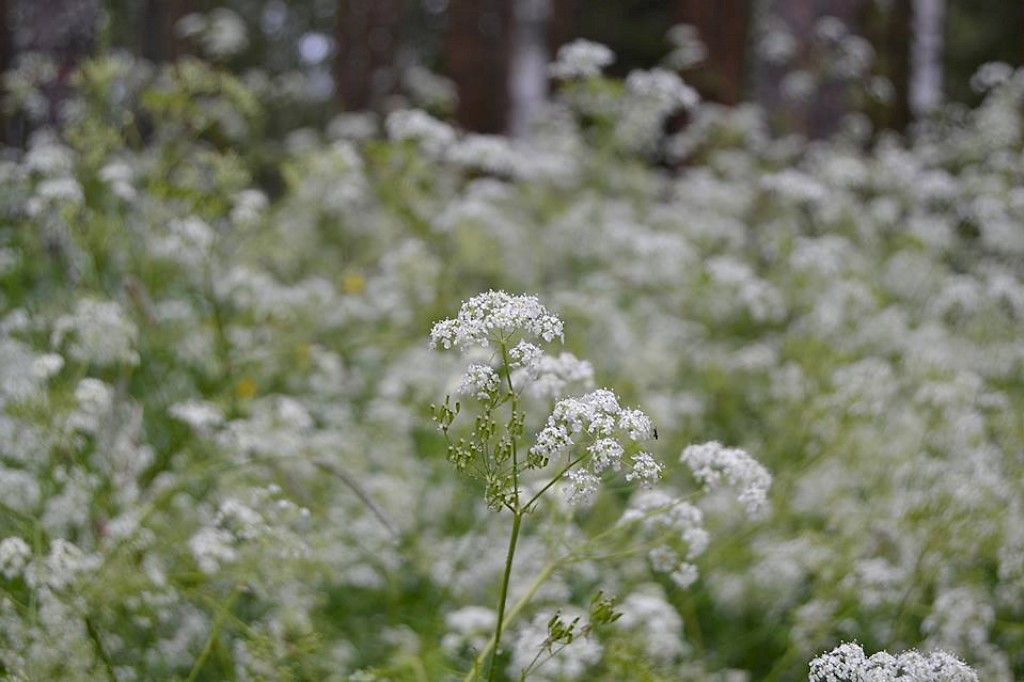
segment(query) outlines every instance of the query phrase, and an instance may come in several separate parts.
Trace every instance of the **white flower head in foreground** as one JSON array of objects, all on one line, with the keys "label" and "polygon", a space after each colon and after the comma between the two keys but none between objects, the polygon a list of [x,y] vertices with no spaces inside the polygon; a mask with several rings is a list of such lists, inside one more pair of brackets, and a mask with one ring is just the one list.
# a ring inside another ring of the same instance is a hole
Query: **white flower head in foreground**
[{"label": "white flower head in foreground", "polygon": [[516,336],[538,338],[547,342],[563,338],[563,322],[553,315],[533,296],[515,296],[502,291],[490,291],[473,297],[463,303],[457,316],[435,324],[430,334],[432,347],[437,348],[464,350],[473,346],[488,347],[495,342],[507,342]]},{"label": "white flower head in foreground", "polygon": [[858,644],[846,643],[810,661],[809,682],[978,682],[978,676],[971,668],[951,654],[941,651],[925,655],[915,651],[909,651],[895,655],[880,651],[869,658]]},{"label": "white flower head in foreground", "polygon": [[556,61],[549,66],[550,73],[555,79],[566,80],[599,76],[602,70],[614,61],[614,53],[604,45],[583,39],[578,39],[560,47],[557,53]]},{"label": "white flower head in foreground", "polygon": [[695,476],[707,490],[715,490],[727,486],[737,489],[739,501],[744,504],[748,516],[755,517],[762,515],[767,507],[767,494],[772,482],[771,474],[765,468],[746,452],[737,448],[727,448],[715,440],[703,444],[687,446],[682,453],[680,461],[689,467]]},{"label": "white flower head in foreground", "polygon": [[[586,453],[573,460],[581,465],[567,473],[567,494],[571,502],[587,503],[594,496],[600,476],[607,470],[620,471],[626,444],[630,442],[637,443],[653,439],[654,429],[649,417],[641,411],[621,407],[616,395],[608,389],[600,389],[578,397],[569,397],[558,402],[529,452],[530,457],[540,468],[550,460],[570,452],[577,444],[587,443]],[[631,459],[631,470],[625,475],[628,481],[638,480],[644,487],[653,484],[660,476],[662,467],[648,452],[637,452]]]},{"label": "white flower head in foreground", "polygon": [[496,371],[490,365],[475,363],[469,366],[463,376],[457,390],[457,394],[475,397],[481,400],[487,400],[497,391],[500,385],[500,379]]}]

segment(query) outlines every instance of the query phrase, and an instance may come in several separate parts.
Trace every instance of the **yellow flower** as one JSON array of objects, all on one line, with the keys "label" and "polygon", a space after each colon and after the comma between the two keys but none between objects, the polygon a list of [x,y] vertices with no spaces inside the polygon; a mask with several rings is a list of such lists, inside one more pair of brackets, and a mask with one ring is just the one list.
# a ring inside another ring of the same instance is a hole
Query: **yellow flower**
[{"label": "yellow flower", "polygon": [[355,273],[348,274],[344,277],[342,287],[345,294],[352,295],[357,295],[362,293],[365,288],[365,279],[361,274]]},{"label": "yellow flower", "polygon": [[243,377],[236,385],[235,390],[237,397],[242,400],[250,400],[255,397],[257,390],[257,385],[250,377]]}]

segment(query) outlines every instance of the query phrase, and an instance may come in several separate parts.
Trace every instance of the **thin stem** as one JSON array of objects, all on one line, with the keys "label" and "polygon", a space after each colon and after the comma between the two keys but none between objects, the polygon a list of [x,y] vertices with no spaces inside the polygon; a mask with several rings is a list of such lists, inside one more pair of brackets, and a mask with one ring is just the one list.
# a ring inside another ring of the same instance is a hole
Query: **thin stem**
[{"label": "thin stem", "polygon": [[103,644],[98,631],[93,622],[89,617],[85,617],[84,622],[88,634],[94,645],[97,655],[101,662],[108,677],[111,682],[115,682],[117,678],[114,672],[112,662]]},{"label": "thin stem", "polygon": [[394,541],[399,538],[399,532],[384,512],[360,485],[357,480],[344,469],[335,463],[320,459],[313,461],[315,465],[322,470],[336,477],[352,491],[385,528]]},{"label": "thin stem", "polygon": [[[549,562],[537,576],[526,592],[509,611],[504,624],[509,625],[527,605],[539,589],[554,572],[561,562],[556,560]],[[481,667],[495,645],[494,635],[490,639],[478,655],[471,670],[464,677],[463,682],[472,682]]]},{"label": "thin stem", "polygon": [[240,587],[236,587],[222,605],[214,620],[208,637],[185,682],[194,682],[197,678],[205,663],[212,651],[214,645],[226,619],[230,614],[235,602],[240,595]]},{"label": "thin stem", "polygon": [[503,627],[505,608],[512,566],[522,519],[521,513],[514,513],[513,518],[513,523],[500,593],[493,651],[491,657],[488,681],[493,682],[495,678],[498,657]]},{"label": "thin stem", "polygon": [[571,461],[562,469],[539,491],[523,506],[523,510],[528,510],[542,495],[556,483],[574,466],[588,456],[589,452]]},{"label": "thin stem", "polygon": [[[512,420],[510,424],[514,423],[517,417],[518,406],[513,385],[511,378],[511,369],[508,356],[507,345],[502,341],[501,346],[502,359],[505,371],[509,394],[512,400]],[[516,439],[510,435],[513,462],[512,469],[513,483],[516,511],[518,513],[520,504],[519,495],[518,468],[518,460]]]}]

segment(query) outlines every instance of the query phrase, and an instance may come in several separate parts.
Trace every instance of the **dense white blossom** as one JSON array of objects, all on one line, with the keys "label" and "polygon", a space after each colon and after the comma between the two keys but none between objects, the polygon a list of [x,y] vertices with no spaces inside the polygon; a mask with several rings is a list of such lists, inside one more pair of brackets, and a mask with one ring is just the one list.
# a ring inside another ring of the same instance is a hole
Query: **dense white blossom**
[{"label": "dense white blossom", "polygon": [[136,349],[137,328],[133,322],[127,318],[121,306],[117,302],[82,298],[77,303],[73,312],[58,319],[54,326],[51,342],[54,347],[60,347],[67,343],[67,354],[78,362],[106,365],[121,363],[131,365],[138,364],[139,358]]},{"label": "dense white blossom", "polygon": [[556,57],[556,61],[549,66],[549,71],[554,78],[566,80],[591,77],[600,75],[603,69],[614,61],[614,53],[604,45],[583,39],[578,39],[572,42],[559,47]]},{"label": "dense white blossom", "polygon": [[926,655],[913,651],[904,652],[896,655],[881,651],[868,657],[859,645],[848,642],[810,661],[810,682],[912,682],[977,682],[978,676],[972,669],[955,657],[945,652],[939,651]]},{"label": "dense white blossom", "polygon": [[770,473],[747,453],[739,448],[729,448],[716,441],[711,441],[703,444],[689,446],[683,450],[680,460],[708,490],[714,490],[726,486],[737,490],[739,500],[744,506],[749,516],[757,516],[764,512],[768,503],[767,496],[772,480]]},{"label": "dense white blossom", "polygon": [[388,115],[385,125],[389,137],[394,140],[409,140],[417,142],[428,153],[437,155],[442,153],[457,140],[455,131],[447,124],[434,118],[425,112],[417,109],[395,111]]},{"label": "dense white blossom", "polygon": [[550,342],[563,337],[563,326],[561,320],[548,312],[536,297],[511,295],[503,291],[492,291],[470,298],[463,303],[456,318],[451,318],[435,324],[430,334],[432,346],[436,348],[455,348],[463,350],[474,346],[489,347],[492,343],[508,341],[518,334]]},{"label": "dense white blossom", "polygon": [[495,394],[500,385],[500,378],[494,369],[488,365],[474,363],[469,366],[461,378],[457,393],[461,395],[474,397],[480,400],[487,400]]}]

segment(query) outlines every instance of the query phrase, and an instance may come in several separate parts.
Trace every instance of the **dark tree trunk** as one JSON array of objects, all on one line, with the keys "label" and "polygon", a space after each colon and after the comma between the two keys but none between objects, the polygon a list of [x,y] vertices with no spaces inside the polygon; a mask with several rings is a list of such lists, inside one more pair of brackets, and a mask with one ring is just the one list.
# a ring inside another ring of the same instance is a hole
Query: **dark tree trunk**
[{"label": "dark tree trunk", "polygon": [[768,63],[759,59],[756,72],[756,97],[775,124],[786,130],[802,133],[812,138],[825,138],[838,130],[850,105],[850,83],[828,78],[819,84],[809,99],[793,100],[786,97],[782,91],[782,82],[789,68],[800,68],[812,73],[819,70],[820,55],[816,55],[813,42],[816,25],[819,19],[829,16],[839,19],[854,33],[863,35],[863,25],[869,0],[768,0],[765,11],[769,17],[781,22],[797,42],[796,53],[788,67]]},{"label": "dark tree trunk", "polygon": [[140,32],[141,46],[141,53],[145,58],[155,62],[172,61],[188,52],[187,44],[177,36],[176,27],[181,18],[196,10],[195,0],[146,0],[143,13],[143,25]]},{"label": "dark tree trunk", "polygon": [[11,23],[14,48],[14,54],[29,52],[40,52],[51,58],[57,66],[57,79],[45,90],[50,105],[46,123],[55,124],[59,118],[61,105],[70,92],[70,79],[80,62],[91,54],[95,48],[96,32],[100,9],[100,0],[13,0],[13,19]]},{"label": "dark tree trunk", "polygon": [[889,107],[890,115],[887,125],[898,130],[904,130],[911,120],[910,89],[912,26],[913,15],[912,0],[894,0],[890,6],[883,46],[879,46],[880,53],[884,52],[882,73],[890,80],[894,89],[894,98]]},{"label": "dark tree trunk", "polygon": [[405,13],[405,0],[339,0],[336,29],[337,49],[335,76],[338,96],[343,107],[349,111],[380,107],[385,97],[394,92],[398,82],[397,60],[401,36],[401,26]]},{"label": "dark tree trunk", "polygon": [[547,40],[549,55],[555,56],[559,47],[571,41],[579,35],[579,26],[578,17],[579,5],[578,0],[551,0],[547,28]]},{"label": "dark tree trunk", "polygon": [[739,103],[743,99],[746,68],[746,60],[751,9],[751,0],[680,0],[678,7],[678,21],[695,26],[707,49],[707,58],[705,62],[683,74],[701,93],[705,98],[730,105]]},{"label": "dark tree trunk", "polygon": [[[8,0],[0,0],[0,74],[4,74],[10,68],[13,49],[11,42],[12,37],[9,29],[10,21]],[[9,138],[8,131],[8,122],[2,107],[0,105],[0,144],[7,143]],[[0,80],[0,103],[5,98],[6,92]]]},{"label": "dark tree trunk", "polygon": [[457,86],[459,99],[456,114],[457,121],[465,128],[479,132],[494,133],[504,132],[508,124],[509,100],[509,72],[511,59],[513,0],[451,0],[449,12],[450,25],[447,40],[448,71]]}]

